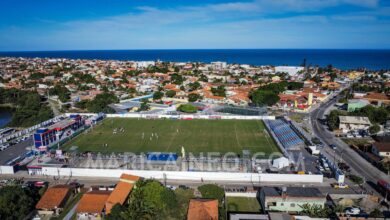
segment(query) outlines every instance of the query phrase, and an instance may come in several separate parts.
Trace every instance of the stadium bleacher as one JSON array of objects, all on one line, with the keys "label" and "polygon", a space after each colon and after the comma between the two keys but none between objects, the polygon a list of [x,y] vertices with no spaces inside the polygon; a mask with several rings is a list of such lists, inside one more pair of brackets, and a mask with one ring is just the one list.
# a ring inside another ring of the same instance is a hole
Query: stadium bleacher
[{"label": "stadium bleacher", "polygon": [[289,150],[304,145],[304,141],[298,136],[290,126],[289,123],[288,123],[281,119],[278,119],[274,120],[264,120],[275,135],[286,150]]}]

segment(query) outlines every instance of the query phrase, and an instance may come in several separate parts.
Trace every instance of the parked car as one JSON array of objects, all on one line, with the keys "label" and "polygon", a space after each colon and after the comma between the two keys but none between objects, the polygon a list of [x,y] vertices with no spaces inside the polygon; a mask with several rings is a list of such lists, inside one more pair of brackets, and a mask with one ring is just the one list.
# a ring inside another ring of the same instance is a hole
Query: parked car
[{"label": "parked car", "polygon": [[347,209],[346,207],[345,214],[350,215],[359,215],[361,212],[360,208],[354,207],[348,207]]},{"label": "parked car", "polygon": [[334,185],[333,183],[333,188],[338,189],[346,189],[350,187],[346,184],[344,183],[335,183]]}]

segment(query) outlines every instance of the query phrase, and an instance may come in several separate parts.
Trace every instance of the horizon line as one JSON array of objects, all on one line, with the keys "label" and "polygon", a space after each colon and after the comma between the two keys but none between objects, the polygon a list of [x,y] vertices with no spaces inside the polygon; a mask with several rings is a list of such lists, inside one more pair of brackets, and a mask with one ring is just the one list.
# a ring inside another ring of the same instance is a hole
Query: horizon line
[{"label": "horizon line", "polygon": [[0,50],[0,53],[14,53],[35,52],[64,52],[85,51],[151,51],[155,51],[159,50],[160,51],[181,50],[366,50],[381,51],[390,50],[390,48],[335,48],[179,48],[175,49],[175,48],[170,49],[166,48],[158,48],[154,49],[72,49],[66,50],[68,49],[61,50],[63,49],[55,50],[6,50],[4,51]]}]

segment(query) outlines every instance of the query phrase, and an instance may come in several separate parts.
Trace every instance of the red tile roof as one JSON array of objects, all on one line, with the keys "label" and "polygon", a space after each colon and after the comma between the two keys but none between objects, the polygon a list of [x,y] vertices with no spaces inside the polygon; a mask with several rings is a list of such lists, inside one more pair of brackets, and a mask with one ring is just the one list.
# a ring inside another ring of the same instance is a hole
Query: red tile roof
[{"label": "red tile roof", "polygon": [[218,220],[218,200],[206,199],[191,199],[189,205],[187,217],[187,220]]},{"label": "red tile roof", "polygon": [[380,152],[390,152],[390,142],[376,142],[372,145]]},{"label": "red tile roof", "polygon": [[100,214],[103,210],[106,202],[111,192],[109,191],[92,191],[83,195],[78,206],[77,205],[76,212],[79,213],[96,213]]},{"label": "red tile roof", "polygon": [[70,190],[69,186],[62,185],[58,185],[47,189],[45,193],[44,193],[42,197],[36,205],[36,209],[41,209],[50,210],[62,207],[64,205],[66,197],[70,194]]},{"label": "red tile roof", "polygon": [[108,198],[106,202],[106,213],[109,214],[112,208],[115,204],[118,204],[123,205],[131,192],[135,184],[140,178],[141,177],[126,174],[122,174],[118,183],[113,191]]}]

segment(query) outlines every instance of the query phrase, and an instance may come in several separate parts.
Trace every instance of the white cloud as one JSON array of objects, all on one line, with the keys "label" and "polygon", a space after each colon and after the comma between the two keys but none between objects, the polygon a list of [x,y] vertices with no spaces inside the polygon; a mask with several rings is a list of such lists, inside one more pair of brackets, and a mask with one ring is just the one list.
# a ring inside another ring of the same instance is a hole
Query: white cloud
[{"label": "white cloud", "polygon": [[[360,41],[364,43],[377,40],[378,36],[383,37],[383,30],[390,30],[389,22],[376,22],[375,12],[384,14],[384,10],[369,8],[377,6],[378,0],[257,0],[250,2],[241,2],[217,4],[212,4],[194,7],[182,7],[162,9],[145,6],[136,8],[135,12],[92,20],[82,20],[60,23],[54,28],[49,31],[45,28],[39,29],[30,32],[26,29],[9,32],[0,30],[0,49],[8,46],[1,43],[11,41],[5,36],[18,36],[19,46],[28,47],[32,45],[39,45],[36,49],[127,49],[178,48],[287,48],[296,47],[305,48],[346,47],[350,44]],[[341,4],[356,5],[368,8],[369,13],[348,13],[325,16],[305,12],[314,12],[322,9],[336,6]],[[272,15],[287,12],[297,12],[292,16],[278,18]],[[388,32],[385,36],[389,36]]]}]

